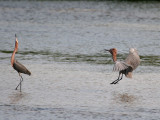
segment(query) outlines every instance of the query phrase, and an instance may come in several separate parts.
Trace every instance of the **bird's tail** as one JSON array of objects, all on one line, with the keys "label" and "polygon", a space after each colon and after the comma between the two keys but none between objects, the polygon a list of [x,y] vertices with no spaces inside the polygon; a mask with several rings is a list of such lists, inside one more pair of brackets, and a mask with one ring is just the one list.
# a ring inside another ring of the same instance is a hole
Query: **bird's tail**
[{"label": "bird's tail", "polygon": [[126,70],[125,75],[127,78],[132,78],[132,71],[133,71],[132,67],[128,67]]},{"label": "bird's tail", "polygon": [[27,73],[30,77],[31,73],[28,69],[26,73],[26,75]]},{"label": "bird's tail", "polygon": [[124,75],[128,78],[132,78],[132,72],[129,72]]}]

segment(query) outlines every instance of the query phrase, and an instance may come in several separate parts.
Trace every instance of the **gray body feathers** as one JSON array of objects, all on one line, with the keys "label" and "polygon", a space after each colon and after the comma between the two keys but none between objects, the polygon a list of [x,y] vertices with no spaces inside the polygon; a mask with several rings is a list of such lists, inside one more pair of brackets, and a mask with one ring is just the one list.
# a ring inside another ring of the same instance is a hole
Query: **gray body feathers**
[{"label": "gray body feathers", "polygon": [[18,73],[22,73],[26,74],[31,75],[31,73],[25,66],[18,62],[19,61],[14,60],[13,67]]}]

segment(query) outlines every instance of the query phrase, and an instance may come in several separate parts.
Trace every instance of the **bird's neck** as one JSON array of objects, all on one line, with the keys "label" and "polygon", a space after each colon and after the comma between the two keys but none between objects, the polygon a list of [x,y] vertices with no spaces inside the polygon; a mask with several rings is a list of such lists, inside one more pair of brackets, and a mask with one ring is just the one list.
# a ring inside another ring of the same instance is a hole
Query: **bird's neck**
[{"label": "bird's neck", "polygon": [[112,56],[114,62],[118,61],[117,60],[117,54],[115,53],[113,53]]},{"label": "bird's neck", "polygon": [[15,54],[17,50],[17,48],[15,48],[12,54],[11,58],[11,62],[12,68],[14,63]]}]

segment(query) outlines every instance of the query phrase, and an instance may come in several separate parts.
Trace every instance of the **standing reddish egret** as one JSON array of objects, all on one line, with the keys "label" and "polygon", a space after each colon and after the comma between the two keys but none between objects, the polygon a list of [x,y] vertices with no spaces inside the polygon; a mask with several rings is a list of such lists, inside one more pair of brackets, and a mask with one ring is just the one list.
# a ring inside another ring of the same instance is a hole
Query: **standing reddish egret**
[{"label": "standing reddish egret", "polygon": [[21,91],[21,84],[23,80],[23,79],[20,73],[22,73],[26,74],[31,75],[31,73],[28,69],[27,71],[27,68],[16,60],[14,59],[15,55],[16,51],[17,53],[18,45],[18,40],[16,36],[16,33],[15,35],[15,39],[16,37],[15,42],[15,48],[11,57],[11,64],[14,69],[19,73],[20,78],[20,82],[16,88],[15,89],[16,91],[19,85],[20,87],[20,93]]},{"label": "standing reddish egret", "polygon": [[[132,48],[130,48],[129,54],[125,60],[126,61],[117,61],[117,49],[115,48],[111,48],[113,49],[107,50],[105,48],[105,50],[110,52],[112,55],[113,60],[115,64],[113,70],[114,71],[119,71],[119,75],[117,80],[114,81],[110,84],[115,84],[119,82],[121,79],[122,81],[123,75],[124,73],[126,77],[131,78],[132,78],[132,71],[136,69],[140,63],[140,58],[136,49]],[[121,78],[120,76],[121,74]]]}]

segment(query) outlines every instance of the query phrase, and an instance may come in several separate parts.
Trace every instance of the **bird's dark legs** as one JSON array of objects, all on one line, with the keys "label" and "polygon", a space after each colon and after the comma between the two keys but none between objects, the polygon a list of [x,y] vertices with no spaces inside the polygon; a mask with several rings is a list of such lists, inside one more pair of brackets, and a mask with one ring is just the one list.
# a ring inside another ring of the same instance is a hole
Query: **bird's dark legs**
[{"label": "bird's dark legs", "polygon": [[21,91],[21,87],[23,79],[21,75],[20,76],[20,72],[19,75],[21,78],[20,77],[20,82],[15,89],[16,91],[18,87],[19,85],[20,87],[20,93]]},{"label": "bird's dark legs", "polygon": [[[113,81],[112,83],[109,84],[117,84],[121,80],[122,80],[123,77],[123,73],[121,73],[119,72],[119,75],[117,80]],[[120,78],[120,75],[121,75],[121,78]],[[122,75],[121,75],[122,74]]]},{"label": "bird's dark legs", "polygon": [[21,93],[21,88],[23,79],[21,75],[20,87],[20,91]]}]

